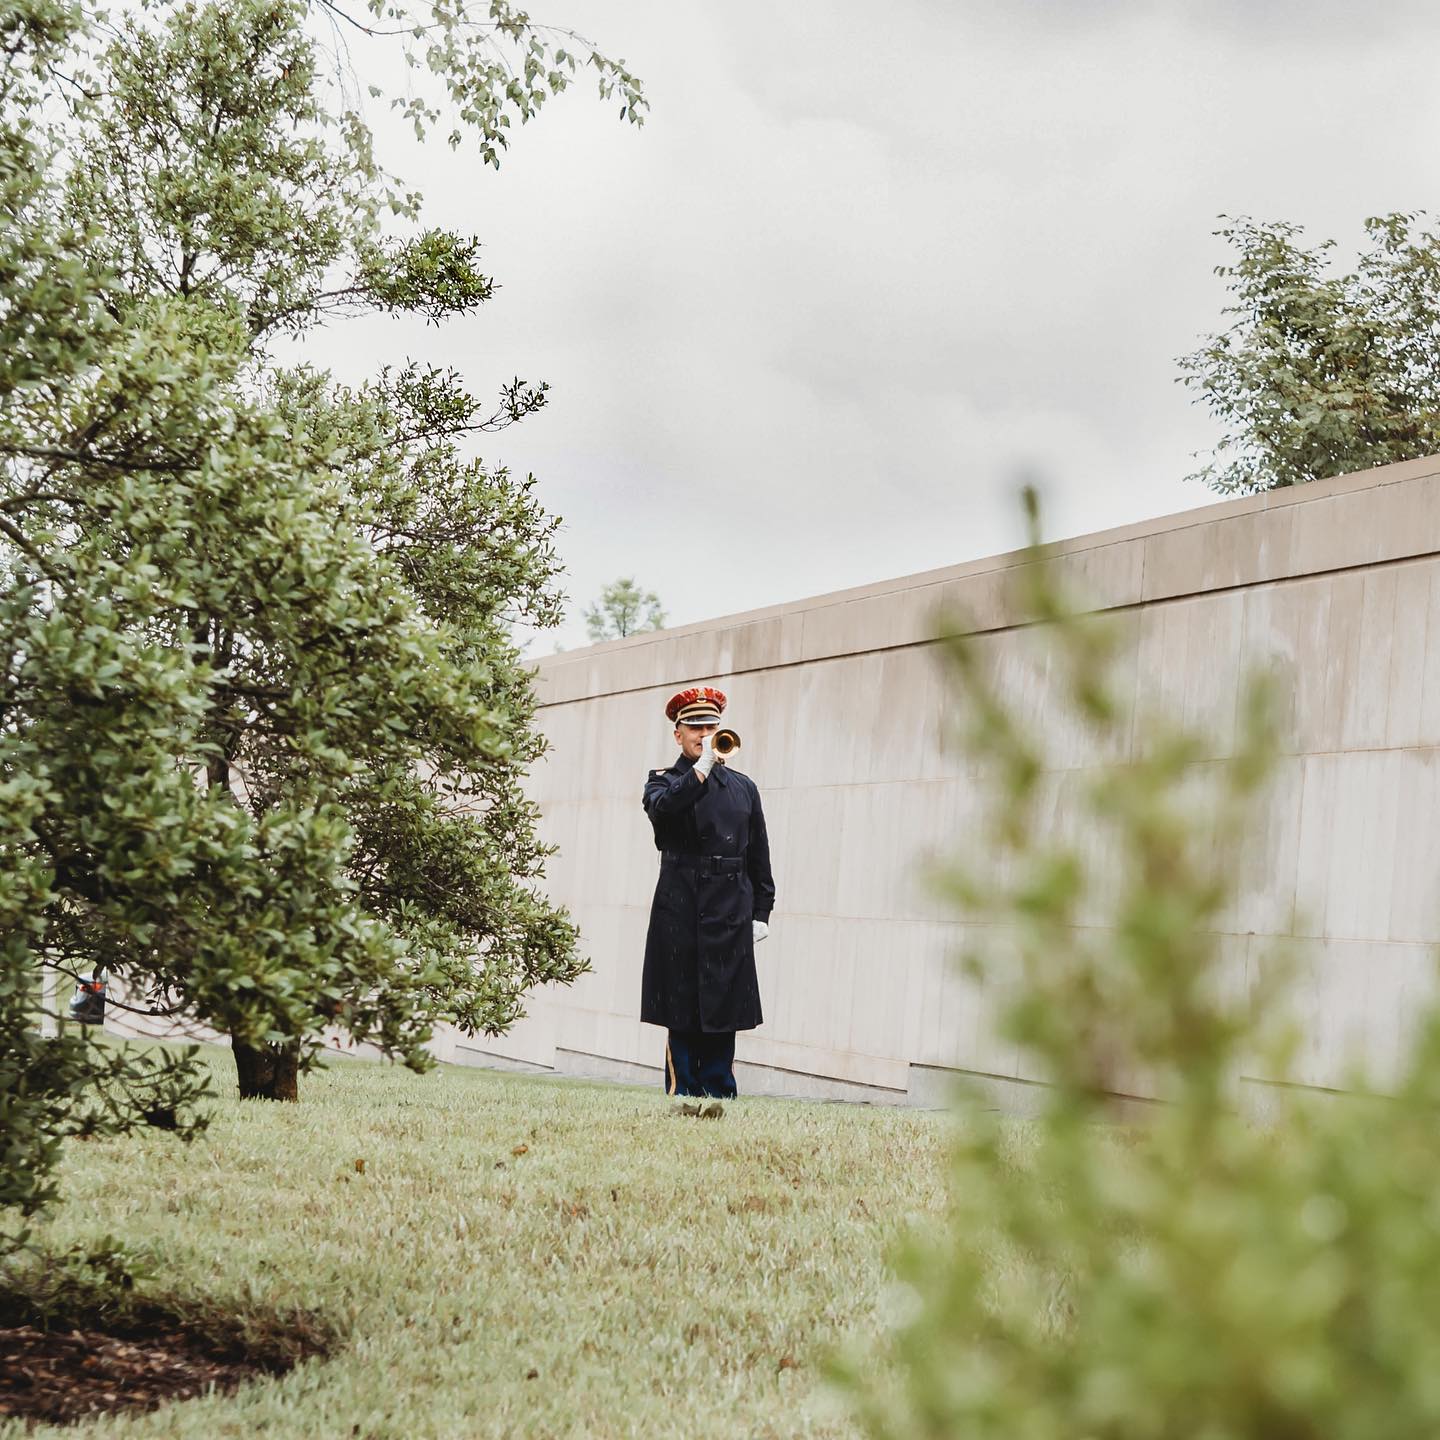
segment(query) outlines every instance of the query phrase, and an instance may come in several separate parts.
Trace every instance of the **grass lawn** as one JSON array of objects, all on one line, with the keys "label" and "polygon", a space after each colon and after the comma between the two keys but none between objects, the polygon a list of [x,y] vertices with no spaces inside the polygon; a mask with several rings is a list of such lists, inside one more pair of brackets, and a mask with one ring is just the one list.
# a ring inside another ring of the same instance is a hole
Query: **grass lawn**
[{"label": "grass lawn", "polygon": [[422,1078],[387,1066],[342,1061],[303,1081],[300,1106],[237,1102],[228,1053],[213,1051],[222,1098],[209,1133],[188,1150],[163,1136],[70,1145],[62,1177],[65,1201],[39,1234],[55,1246],[110,1233],[158,1260],[164,1272],[151,1286],[219,1297],[241,1312],[298,1306],[322,1313],[344,1336],[335,1355],[235,1393],[65,1430],[36,1427],[29,1436],[80,1435],[416,1440],[428,1437],[841,1437],[854,1431],[823,1382],[826,1345],[874,1330],[886,1280],[884,1254],[906,1226],[942,1208],[946,1117],[932,1113],[757,1099],[732,1103],[721,1121],[671,1117],[660,1093],[448,1067]]}]

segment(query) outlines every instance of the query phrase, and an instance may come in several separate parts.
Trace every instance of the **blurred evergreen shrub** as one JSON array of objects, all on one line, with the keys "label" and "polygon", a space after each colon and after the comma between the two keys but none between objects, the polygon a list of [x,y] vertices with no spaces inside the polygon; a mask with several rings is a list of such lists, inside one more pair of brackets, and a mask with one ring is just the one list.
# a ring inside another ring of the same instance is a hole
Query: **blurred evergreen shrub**
[{"label": "blurred evergreen shrub", "polygon": [[[1045,564],[1020,567],[1030,615],[1042,623],[1050,688],[1102,749],[1130,759],[1084,773],[1083,846],[1055,826],[1045,745],[1023,729],[976,641],[949,641],[980,776],[993,786],[983,862],[954,868],[944,882],[988,941],[965,964],[1004,995],[1000,1025],[1049,1085],[1034,1121],[1006,1120],[967,1098],[955,1151],[953,1208],[940,1234],[914,1241],[900,1259],[895,1323],[882,1358],[851,1356],[838,1367],[872,1435],[890,1440],[1300,1440],[1404,1440],[1440,1434],[1440,1053],[1436,1014],[1415,1016],[1416,1039],[1387,1098],[1272,1089],[1263,1123],[1241,1094],[1239,1074],[1284,1074],[1291,1043],[1284,1023],[1285,959],[1276,956],[1237,980],[1222,957],[1221,918],[1236,892],[1243,836],[1269,766],[1274,739],[1263,687],[1251,688],[1228,763],[1199,764],[1214,748],[1160,720],[1134,721],[1121,684],[1120,626],[1069,610]],[[1114,1096],[1139,1082],[1163,1098],[1138,1126],[1126,1127]]]}]

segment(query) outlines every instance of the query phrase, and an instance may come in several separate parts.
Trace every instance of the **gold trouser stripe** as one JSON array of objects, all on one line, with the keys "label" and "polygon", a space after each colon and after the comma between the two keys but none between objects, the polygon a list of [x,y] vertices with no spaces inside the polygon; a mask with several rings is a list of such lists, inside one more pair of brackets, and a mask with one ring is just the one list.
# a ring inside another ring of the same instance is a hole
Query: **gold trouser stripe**
[{"label": "gold trouser stripe", "polygon": [[667,1038],[666,1051],[667,1085],[667,1094],[672,1096],[677,1093],[677,1082],[670,1045]]}]

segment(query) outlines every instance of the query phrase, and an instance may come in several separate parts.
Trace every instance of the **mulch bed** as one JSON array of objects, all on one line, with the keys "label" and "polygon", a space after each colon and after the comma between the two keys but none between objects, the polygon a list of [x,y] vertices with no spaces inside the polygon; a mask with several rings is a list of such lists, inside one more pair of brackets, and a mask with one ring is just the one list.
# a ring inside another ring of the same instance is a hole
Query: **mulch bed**
[{"label": "mulch bed", "polygon": [[164,1403],[195,1397],[213,1389],[223,1391],[280,1368],[222,1353],[180,1330],[127,1338],[90,1330],[43,1330],[28,1326],[0,1328],[0,1417],[64,1423],[115,1411],[152,1409]]}]

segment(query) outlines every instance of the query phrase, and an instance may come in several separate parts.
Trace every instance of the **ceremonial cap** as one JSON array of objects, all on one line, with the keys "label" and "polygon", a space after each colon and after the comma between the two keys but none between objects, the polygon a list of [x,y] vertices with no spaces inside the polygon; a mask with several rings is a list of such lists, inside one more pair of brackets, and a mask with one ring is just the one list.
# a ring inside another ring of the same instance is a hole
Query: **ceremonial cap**
[{"label": "ceremonial cap", "polygon": [[677,724],[696,725],[718,724],[727,702],[725,694],[717,689],[708,686],[688,687],[673,695],[667,703],[665,712],[668,719]]}]

